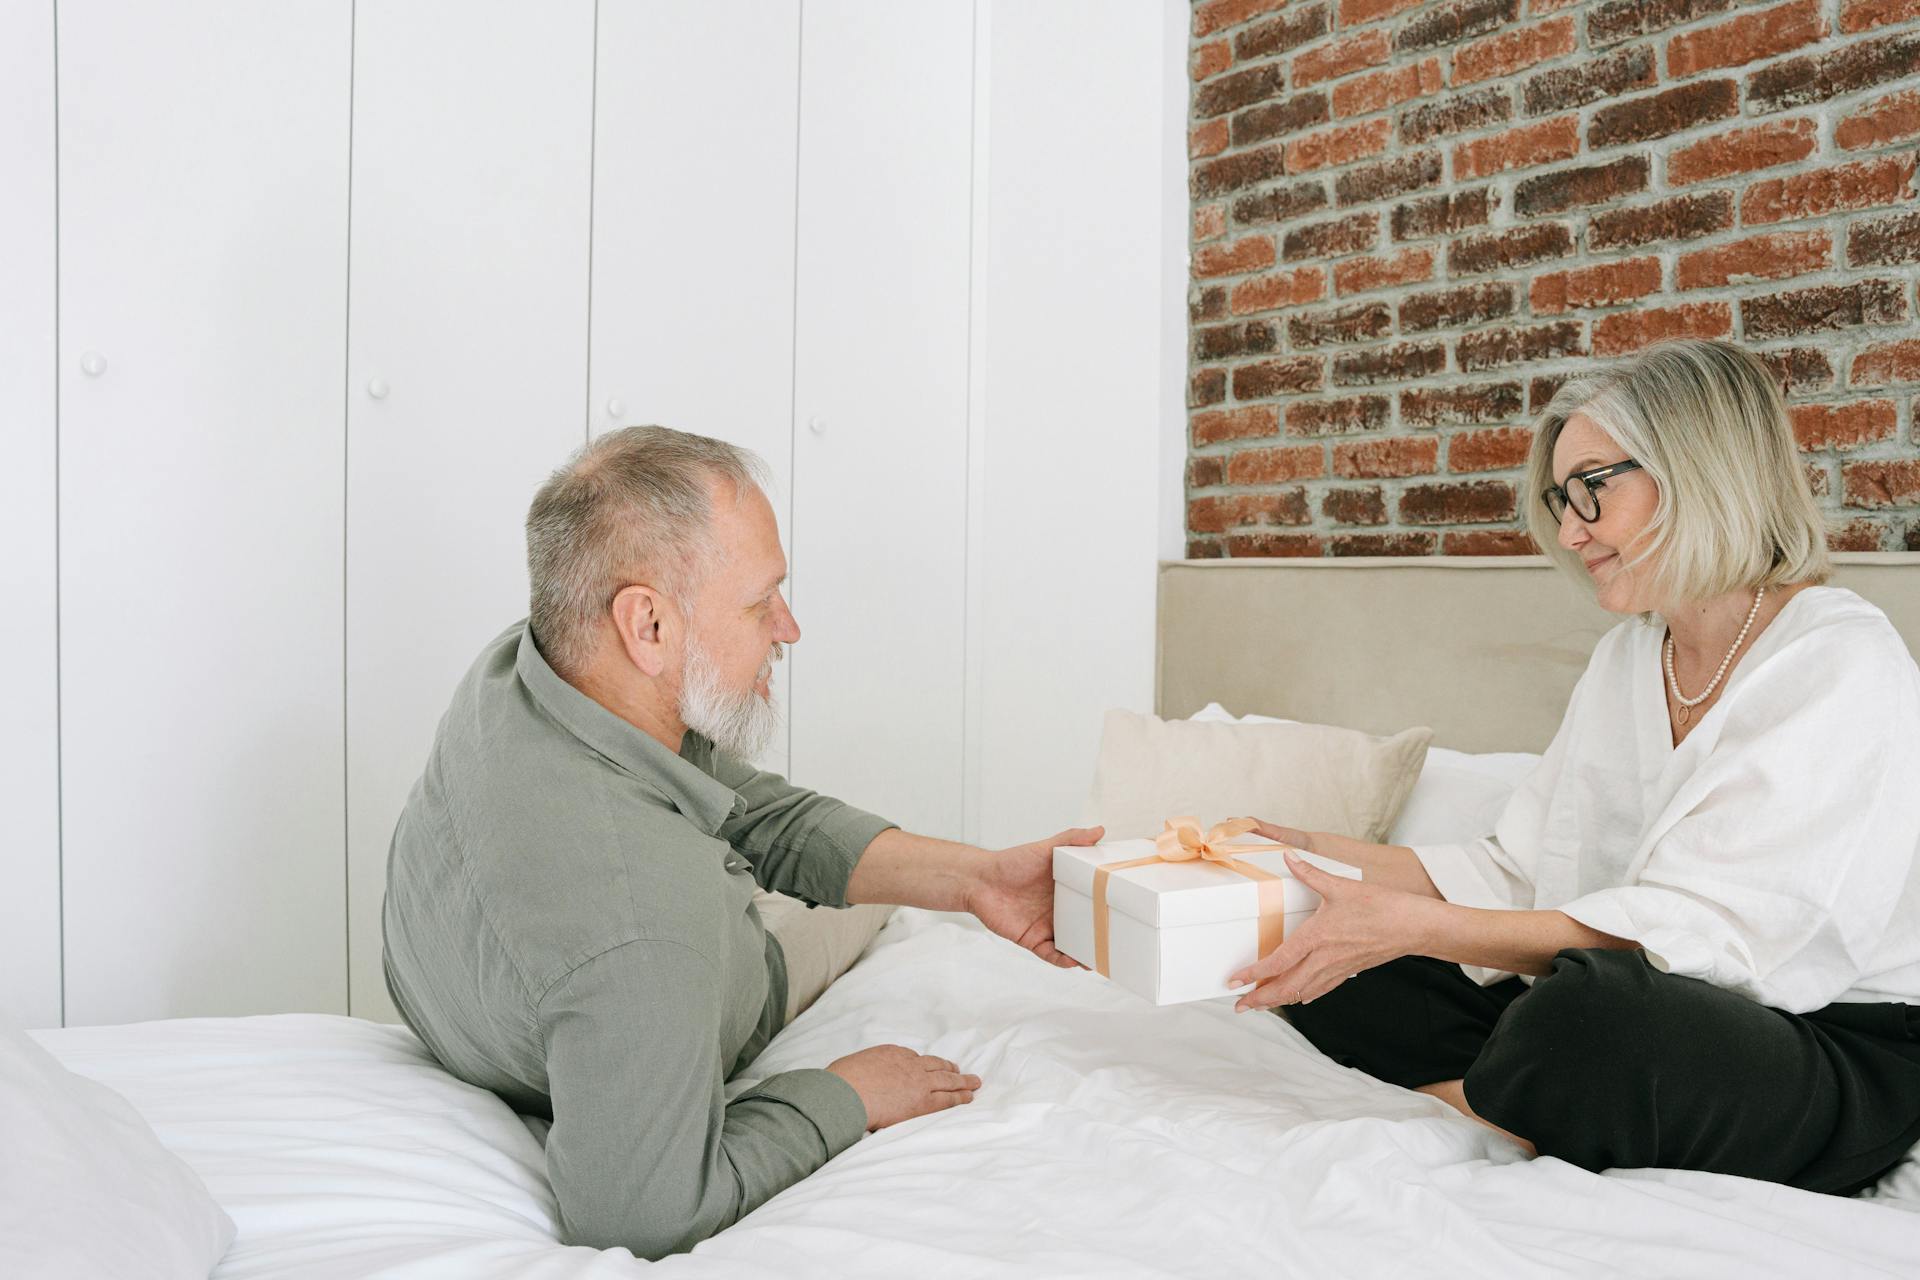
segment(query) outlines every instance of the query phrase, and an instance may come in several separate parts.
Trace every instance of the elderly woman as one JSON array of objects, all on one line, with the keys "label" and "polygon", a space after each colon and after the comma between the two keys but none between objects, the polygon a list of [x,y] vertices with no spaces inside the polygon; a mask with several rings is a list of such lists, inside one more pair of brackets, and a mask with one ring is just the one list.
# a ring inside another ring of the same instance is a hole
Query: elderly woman
[{"label": "elderly woman", "polygon": [[1561,388],[1538,423],[1529,465],[1534,539],[1624,621],[1600,640],[1547,753],[1486,838],[1461,846],[1388,847],[1261,823],[1263,834],[1366,869],[1360,884],[1293,863],[1326,902],[1309,924],[1240,975],[1243,1009],[1286,1006],[1293,1025],[1336,1061],[1438,1097],[1533,1148],[1588,1168],[1675,1166],[1765,1179],[1845,1195],[1877,1181],[1920,1137],[1920,669],[1883,613],[1851,592],[1828,586],[1824,533],[1776,385],[1758,358],[1726,343],[1675,342]]}]

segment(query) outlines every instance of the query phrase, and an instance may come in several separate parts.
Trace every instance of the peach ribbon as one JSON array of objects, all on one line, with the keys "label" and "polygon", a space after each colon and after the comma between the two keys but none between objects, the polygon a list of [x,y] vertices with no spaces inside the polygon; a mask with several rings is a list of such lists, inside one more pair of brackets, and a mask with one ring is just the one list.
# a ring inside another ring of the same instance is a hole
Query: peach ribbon
[{"label": "peach ribbon", "polygon": [[1166,819],[1165,829],[1155,837],[1156,854],[1147,857],[1095,867],[1092,889],[1095,970],[1104,977],[1110,977],[1108,883],[1112,873],[1146,865],[1201,860],[1234,872],[1256,882],[1259,893],[1258,917],[1259,955],[1264,956],[1284,940],[1284,878],[1251,864],[1239,861],[1236,855],[1249,852],[1283,850],[1292,847],[1278,844],[1228,846],[1226,842],[1253,830],[1257,824],[1251,819],[1239,819],[1214,825],[1203,832],[1197,817],[1181,816]]}]

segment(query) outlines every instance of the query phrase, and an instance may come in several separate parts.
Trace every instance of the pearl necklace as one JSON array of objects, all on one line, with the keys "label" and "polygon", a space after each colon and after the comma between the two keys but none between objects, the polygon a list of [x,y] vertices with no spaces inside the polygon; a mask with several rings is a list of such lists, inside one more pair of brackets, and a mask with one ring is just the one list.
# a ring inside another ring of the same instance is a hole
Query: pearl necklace
[{"label": "pearl necklace", "polygon": [[1750,631],[1766,592],[1766,587],[1762,586],[1757,590],[1745,622],[1734,642],[1721,662],[1712,679],[1701,694],[1691,699],[1685,697],[1678,686],[1674,668],[1674,644],[1670,627],[1663,643],[1663,660],[1669,688],[1679,707],[1677,718],[1680,725],[1685,726],[1691,718],[1691,709],[1710,697],[1724,676],[1734,656]]}]

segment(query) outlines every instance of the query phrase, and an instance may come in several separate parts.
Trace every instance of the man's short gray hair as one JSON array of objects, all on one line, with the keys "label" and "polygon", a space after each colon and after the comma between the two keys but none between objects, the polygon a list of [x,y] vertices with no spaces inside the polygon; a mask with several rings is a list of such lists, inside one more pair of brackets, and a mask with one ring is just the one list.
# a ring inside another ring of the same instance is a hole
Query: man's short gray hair
[{"label": "man's short gray hair", "polygon": [[540,650],[554,669],[565,676],[584,668],[591,656],[596,632],[616,593],[640,582],[663,591],[684,609],[712,563],[710,488],[715,480],[729,483],[737,496],[764,482],[765,465],[755,454],[720,440],[658,426],[634,426],[606,433],[581,448],[539,488],[526,519],[531,629]]}]

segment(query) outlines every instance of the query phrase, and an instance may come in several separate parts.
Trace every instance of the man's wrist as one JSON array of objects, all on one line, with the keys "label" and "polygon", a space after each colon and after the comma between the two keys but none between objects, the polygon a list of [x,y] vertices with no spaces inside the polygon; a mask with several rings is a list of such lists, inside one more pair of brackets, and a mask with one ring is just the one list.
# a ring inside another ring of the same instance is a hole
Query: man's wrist
[{"label": "man's wrist", "polygon": [[979,916],[978,902],[981,895],[993,885],[992,876],[998,861],[993,853],[982,848],[967,846],[960,865],[960,871],[962,887],[960,910]]}]

